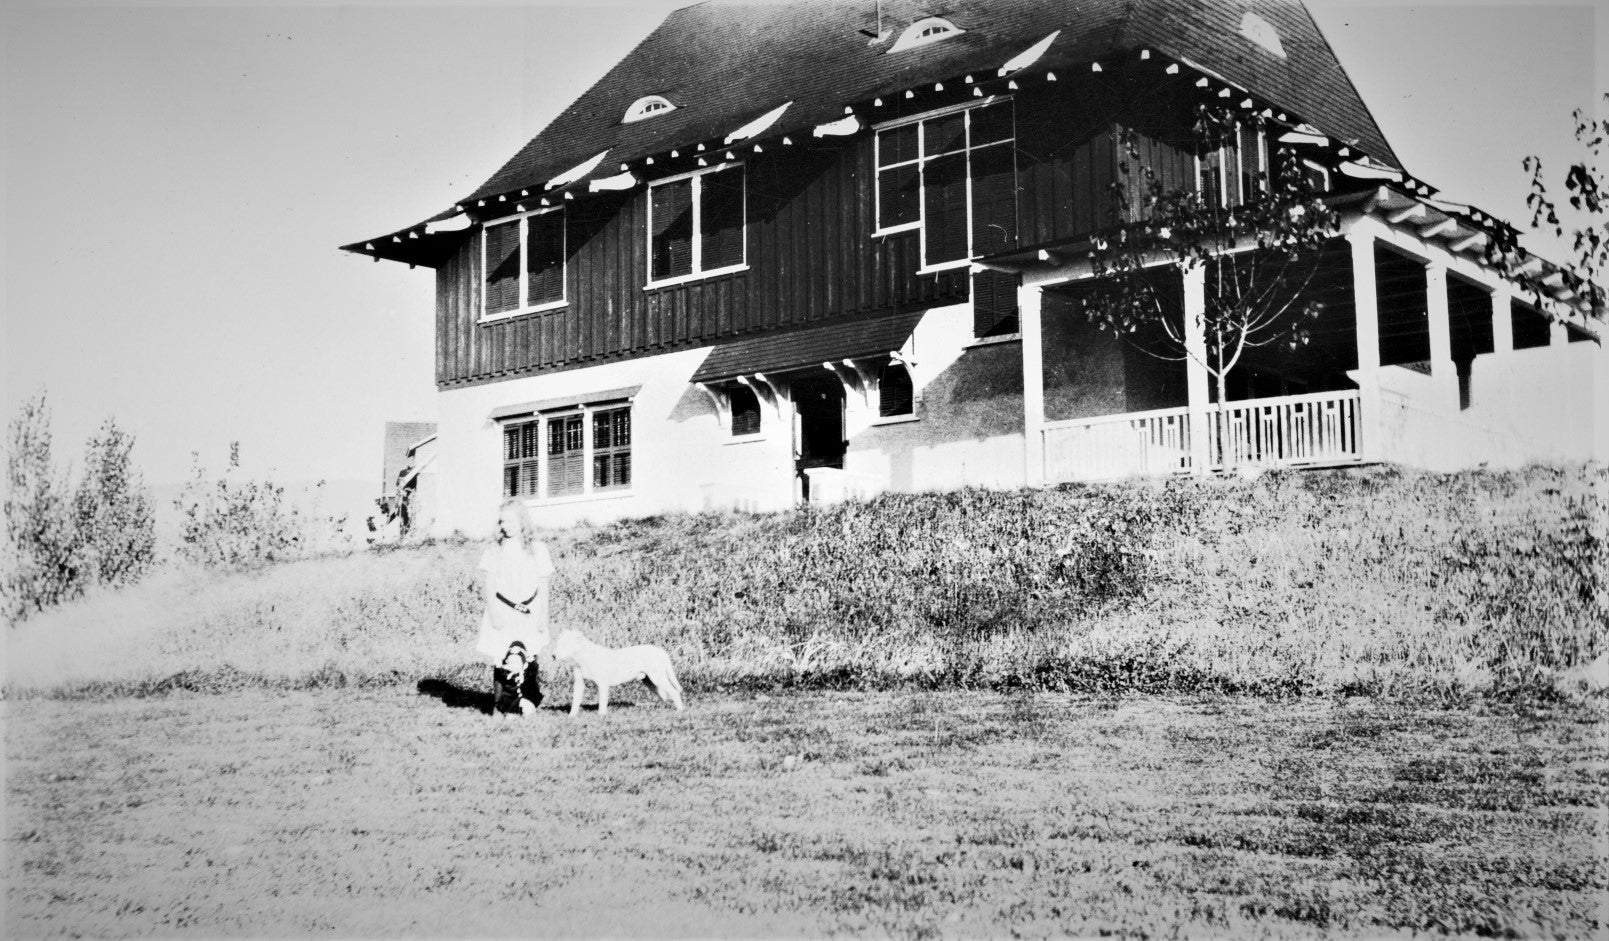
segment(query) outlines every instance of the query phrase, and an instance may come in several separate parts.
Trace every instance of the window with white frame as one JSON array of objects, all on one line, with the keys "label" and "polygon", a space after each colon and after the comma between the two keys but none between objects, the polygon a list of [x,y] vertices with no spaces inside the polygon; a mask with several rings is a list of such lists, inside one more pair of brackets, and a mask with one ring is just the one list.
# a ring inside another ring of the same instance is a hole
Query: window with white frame
[{"label": "window with white frame", "polygon": [[1010,99],[937,112],[878,128],[876,139],[877,188],[877,233],[920,229],[923,267],[949,266],[1008,248],[1016,243],[1016,196],[1013,107]]},{"label": "window with white frame", "polygon": [[482,230],[483,266],[482,318],[496,318],[561,307],[566,303],[565,269],[566,247],[565,215],[562,208],[541,210],[487,223]]},{"label": "window with white frame", "polygon": [[664,97],[657,95],[648,95],[638,99],[629,106],[622,118],[622,123],[631,123],[664,114],[676,109],[677,106]]},{"label": "window with white frame", "polygon": [[745,263],[745,173],[742,164],[731,163],[656,182],[649,186],[648,253],[649,286],[741,269]]},{"label": "window with white frame", "polygon": [[631,415],[629,403],[580,404],[572,409],[544,413],[503,423],[503,495],[539,499],[573,497],[630,489],[632,477],[631,444]]},{"label": "window with white frame", "polygon": [[961,35],[964,31],[945,18],[933,16],[921,19],[914,22],[905,29],[888,50],[889,55]]}]

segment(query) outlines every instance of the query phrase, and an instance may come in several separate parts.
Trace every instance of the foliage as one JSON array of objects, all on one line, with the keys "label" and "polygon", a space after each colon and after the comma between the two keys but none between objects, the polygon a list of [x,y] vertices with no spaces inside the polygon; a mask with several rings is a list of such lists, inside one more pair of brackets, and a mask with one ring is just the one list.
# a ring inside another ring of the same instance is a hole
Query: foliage
[{"label": "foliage", "polygon": [[[1609,271],[1609,168],[1604,162],[1606,144],[1609,140],[1609,119],[1596,119],[1581,109],[1574,110],[1575,138],[1585,152],[1567,169],[1562,183],[1563,195],[1570,209],[1562,211],[1557,201],[1558,181],[1550,188],[1541,158],[1528,155],[1522,164],[1531,177],[1527,205],[1532,210],[1531,227],[1565,239],[1567,231],[1573,255],[1570,265],[1560,271],[1565,286],[1587,299],[1593,313],[1602,318],[1607,304],[1603,278]],[[1546,296],[1535,275],[1521,275],[1522,281],[1537,298]]]},{"label": "foliage", "polygon": [[[1542,468],[1512,473],[1422,474],[1376,468],[1265,475],[1258,479],[1142,482],[1029,491],[886,495],[870,502],[763,516],[706,514],[645,519],[547,534],[557,562],[552,618],[608,645],[653,642],[669,649],[690,689],[730,686],[884,687],[906,685],[1095,692],[1230,692],[1295,695],[1359,692],[1418,697],[1552,697],[1589,691],[1590,662],[1609,653],[1608,470]],[[94,696],[248,685],[282,689],[397,683],[470,664],[480,610],[477,542],[438,542],[239,571],[173,573],[117,595],[55,611],[12,635],[9,695],[32,691]],[[62,658],[63,637],[82,639]]]},{"label": "foliage", "polygon": [[3,505],[6,533],[4,583],[6,617],[17,622],[63,601],[82,595],[91,581],[94,564],[79,534],[66,474],[57,469],[53,460],[51,422],[44,392],[25,402],[7,430],[7,494]]},{"label": "foliage", "polygon": [[155,524],[150,495],[131,459],[134,439],[109,418],[87,444],[83,470],[76,488],[70,486],[67,473],[55,468],[47,398],[43,393],[24,404],[9,428],[7,453],[8,495],[5,503],[6,549],[4,591],[7,619],[18,621],[61,602],[81,596],[92,584],[126,585],[144,576],[155,562]]},{"label": "foliage", "polygon": [[84,466],[73,499],[73,514],[78,535],[95,563],[96,578],[100,583],[117,586],[130,583],[144,576],[155,562],[155,515],[151,496],[131,458],[134,439],[109,418],[87,445]]},{"label": "foliage", "polygon": [[292,560],[318,552],[337,535],[345,519],[323,515],[315,505],[306,509],[288,496],[285,489],[268,478],[260,480],[245,478],[240,468],[239,442],[232,442],[227,468],[214,480],[210,478],[196,453],[192,474],[174,504],[183,515],[178,557],[203,567],[242,568]]},{"label": "foliage", "polygon": [[[1308,324],[1322,313],[1320,303],[1303,298],[1303,290],[1318,266],[1320,249],[1336,227],[1337,218],[1315,191],[1295,156],[1285,147],[1271,154],[1270,171],[1250,174],[1256,189],[1234,205],[1215,187],[1166,189],[1156,169],[1141,163],[1138,134],[1126,128],[1121,137],[1128,159],[1120,161],[1111,196],[1114,227],[1094,239],[1088,256],[1094,276],[1084,302],[1084,314],[1098,327],[1161,359],[1195,359],[1215,380],[1218,402],[1224,402],[1224,380],[1246,349],[1280,343],[1295,347],[1308,343]],[[1192,144],[1204,154],[1225,154],[1244,124],[1259,137],[1267,131],[1264,118],[1204,105],[1198,108]],[[1184,309],[1158,275],[1172,270],[1184,274],[1198,268],[1205,270],[1204,308],[1195,324],[1186,324]],[[1204,348],[1194,351],[1190,338],[1193,328],[1204,336]]]}]

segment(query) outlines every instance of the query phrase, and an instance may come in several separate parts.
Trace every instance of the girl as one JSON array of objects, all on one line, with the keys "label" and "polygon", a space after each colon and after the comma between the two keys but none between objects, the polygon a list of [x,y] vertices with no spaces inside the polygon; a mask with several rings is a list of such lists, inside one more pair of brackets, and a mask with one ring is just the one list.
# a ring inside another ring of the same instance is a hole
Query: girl
[{"label": "girl", "polygon": [[512,497],[502,504],[498,518],[496,543],[484,553],[479,567],[483,570],[486,607],[475,649],[494,663],[494,709],[512,709],[516,701],[519,712],[531,715],[540,701],[539,672],[535,657],[549,645],[549,590],[554,568],[548,548],[537,536],[524,502]]}]

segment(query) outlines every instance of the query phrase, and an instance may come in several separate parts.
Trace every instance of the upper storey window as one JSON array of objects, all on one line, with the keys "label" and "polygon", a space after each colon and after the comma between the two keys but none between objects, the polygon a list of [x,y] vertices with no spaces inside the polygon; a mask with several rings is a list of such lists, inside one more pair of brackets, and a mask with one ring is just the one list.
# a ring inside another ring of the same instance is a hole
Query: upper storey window
[{"label": "upper storey window", "polygon": [[561,307],[566,303],[565,282],[566,238],[565,215],[561,207],[524,214],[486,224],[483,230],[483,268],[482,319],[489,319]]},{"label": "upper storey window", "polygon": [[676,109],[678,107],[660,95],[649,95],[638,99],[629,106],[622,118],[622,123],[629,123],[643,120],[661,115]]},{"label": "upper storey window", "polygon": [[1269,52],[1282,58],[1286,57],[1278,32],[1271,23],[1256,13],[1246,12],[1242,17],[1239,29],[1241,35]]},{"label": "upper storey window", "polygon": [[745,267],[745,173],[742,165],[730,163],[653,183],[649,188],[648,251],[649,286],[723,273]]},{"label": "upper storey window", "polygon": [[892,46],[888,49],[888,53],[894,53],[922,46],[960,35],[965,32],[946,19],[939,17],[928,17],[915,22],[905,29]]},{"label": "upper storey window", "polygon": [[877,129],[877,224],[879,233],[920,229],[924,268],[964,263],[967,259],[997,252],[1016,244],[1016,224],[1013,105],[1010,100],[959,109],[949,109]]}]

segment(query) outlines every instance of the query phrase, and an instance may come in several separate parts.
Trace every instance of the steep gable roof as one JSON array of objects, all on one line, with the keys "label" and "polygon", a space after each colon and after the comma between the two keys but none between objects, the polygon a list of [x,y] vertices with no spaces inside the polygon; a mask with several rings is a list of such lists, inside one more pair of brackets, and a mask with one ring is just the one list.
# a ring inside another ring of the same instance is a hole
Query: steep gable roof
[{"label": "steep gable roof", "polygon": [[[971,72],[986,74],[1058,29],[1039,63],[1052,68],[1091,61],[1144,47],[1202,69],[1299,115],[1322,131],[1374,157],[1401,166],[1305,7],[1293,0],[882,0],[880,42],[867,37],[879,27],[875,0],[806,0],[776,4],[704,3],[678,10],[468,197],[474,200],[542,184],[604,151],[599,173],[678,146],[721,139],[738,127],[783,104],[793,102],[772,131],[787,134],[844,116],[843,106]],[[939,14],[965,31],[961,35],[905,52],[886,53],[894,38],[909,22]],[[1240,34],[1241,18],[1251,10],[1276,27],[1287,55],[1278,58]],[[621,118],[631,103],[648,94],[663,95],[678,108],[648,120],[623,124]]]}]

